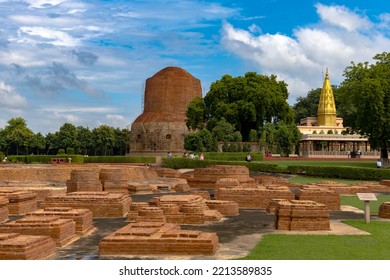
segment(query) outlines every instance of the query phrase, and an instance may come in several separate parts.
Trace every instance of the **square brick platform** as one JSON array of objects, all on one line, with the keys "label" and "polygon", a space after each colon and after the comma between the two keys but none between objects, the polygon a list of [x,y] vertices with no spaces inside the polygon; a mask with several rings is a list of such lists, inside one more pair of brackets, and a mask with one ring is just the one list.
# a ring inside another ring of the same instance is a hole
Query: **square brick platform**
[{"label": "square brick platform", "polygon": [[62,219],[72,219],[75,223],[75,230],[77,234],[82,235],[86,235],[91,232],[94,228],[93,223],[93,214],[91,210],[87,209],[76,209],[68,207],[48,207],[50,208],[40,209],[28,214],[28,215],[40,217],[45,216],[53,216],[58,217]]},{"label": "square brick platform", "polygon": [[99,192],[73,192],[66,195],[58,196],[52,196],[46,197],[45,201],[40,204],[41,208],[58,207],[85,208],[91,210],[94,218],[108,217],[122,217],[126,216],[129,211],[130,207],[132,201],[130,196],[126,194],[119,193]]},{"label": "square brick platform", "polygon": [[301,200],[309,200],[317,202],[326,205],[329,210],[340,210],[340,195],[334,190],[321,187],[306,187],[299,189],[297,193],[296,194],[296,199]]},{"label": "square brick platform", "polygon": [[186,230],[182,230],[177,224],[161,223],[156,222],[154,223],[138,223],[130,224],[118,230],[102,239],[99,245],[99,255],[136,255],[140,254],[145,255],[163,254],[182,255],[212,255],[216,252],[218,245],[218,236],[214,233],[206,233],[198,231]]},{"label": "square brick platform", "polygon": [[67,245],[75,241],[79,238],[75,233],[75,221],[68,219],[61,219],[57,217],[43,217],[30,216],[13,221],[8,222],[0,226],[0,233],[17,233],[29,235],[42,235],[49,236],[53,239],[57,246],[62,247]]},{"label": "square brick platform", "polygon": [[37,195],[35,192],[15,190],[9,189],[0,189],[0,196],[5,196],[9,199],[9,204],[7,205],[9,212],[10,215],[22,215],[32,211],[35,211],[37,208]]},{"label": "square brick platform", "polygon": [[22,235],[18,233],[0,233],[0,260],[35,260],[46,259],[55,254],[56,252],[56,245],[52,238],[47,236]]}]

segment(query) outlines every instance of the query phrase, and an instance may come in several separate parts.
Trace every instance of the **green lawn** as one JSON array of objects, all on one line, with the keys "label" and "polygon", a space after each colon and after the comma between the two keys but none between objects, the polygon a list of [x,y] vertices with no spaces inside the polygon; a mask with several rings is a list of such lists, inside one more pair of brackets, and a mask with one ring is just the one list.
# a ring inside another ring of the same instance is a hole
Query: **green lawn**
[{"label": "green lawn", "polygon": [[[364,202],[359,200],[360,199],[356,196],[349,196],[341,195],[340,198],[340,204],[343,205],[349,205],[355,207],[359,209],[364,210]],[[378,214],[379,208],[380,205],[384,202],[390,201],[390,195],[376,195],[376,196],[378,200],[376,201],[371,201],[370,204],[370,213],[373,214]]]},{"label": "green lawn", "polygon": [[362,236],[352,235],[337,236],[333,235],[296,235],[268,234],[263,237],[253,250],[251,250],[247,257],[242,258],[246,260],[259,260],[263,259],[270,260],[390,260],[390,222],[376,221],[371,221],[368,225],[362,221],[346,221],[347,224],[368,232],[372,234]]}]

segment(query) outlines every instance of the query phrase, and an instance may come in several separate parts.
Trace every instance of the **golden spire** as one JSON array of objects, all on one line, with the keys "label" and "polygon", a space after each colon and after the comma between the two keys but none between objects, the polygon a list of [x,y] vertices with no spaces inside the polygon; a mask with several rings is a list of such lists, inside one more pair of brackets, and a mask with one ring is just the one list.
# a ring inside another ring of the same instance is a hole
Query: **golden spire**
[{"label": "golden spire", "polygon": [[325,78],[321,92],[318,108],[317,115],[317,124],[320,126],[336,126],[336,110],[332,88],[329,80],[328,69],[326,69],[326,74]]}]

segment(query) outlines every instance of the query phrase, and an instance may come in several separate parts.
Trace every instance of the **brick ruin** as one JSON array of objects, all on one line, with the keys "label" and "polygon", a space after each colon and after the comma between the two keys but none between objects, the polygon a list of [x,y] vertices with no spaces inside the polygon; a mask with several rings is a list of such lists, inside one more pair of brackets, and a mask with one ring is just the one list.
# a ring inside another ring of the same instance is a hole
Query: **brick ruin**
[{"label": "brick ruin", "polygon": [[248,186],[248,187],[257,185],[255,179],[249,176],[249,169],[244,166],[222,165],[213,165],[206,168],[196,168],[194,171],[194,178],[187,178],[188,185],[192,188],[205,188],[214,189],[217,181],[223,178],[230,178],[235,179],[239,181],[241,186]]},{"label": "brick ruin", "polygon": [[125,217],[129,211],[132,200],[130,196],[126,194],[119,193],[97,192],[73,192],[65,195],[53,196],[48,196],[41,204],[41,208],[58,207],[83,208],[91,210],[93,214],[93,217],[99,218],[106,217]]},{"label": "brick ruin", "polygon": [[330,215],[327,207],[323,204],[312,201],[298,200],[292,200],[288,201],[279,201],[276,206],[275,213],[275,229],[279,230],[300,231],[321,231],[330,230]]},{"label": "brick ruin", "polygon": [[380,205],[378,215],[380,218],[389,219],[390,219],[390,202],[384,202]]},{"label": "brick ruin", "polygon": [[256,186],[254,187],[220,187],[215,193],[215,198],[218,200],[222,200],[233,201],[239,204],[239,208],[257,208],[266,209],[272,199],[284,199],[291,200],[295,198],[294,192],[293,194],[288,187],[284,186]]},{"label": "brick ruin", "polygon": [[199,231],[186,230],[182,230],[179,225],[170,223],[154,222],[142,222],[140,223],[132,223],[116,231],[102,239],[99,245],[99,255],[103,256],[112,255],[142,255],[165,254],[192,255],[214,255],[218,247],[218,236],[214,233],[207,233]]},{"label": "brick ruin", "polygon": [[25,235],[17,233],[0,233],[0,260],[36,260],[47,259],[52,256],[56,253],[56,245],[52,238],[48,236],[41,236]]},{"label": "brick ruin", "polygon": [[10,189],[4,189],[0,188],[0,196],[4,196],[8,198],[9,202],[7,205],[9,211],[9,215],[22,215],[32,211],[35,211],[37,208],[37,195],[35,192],[29,191],[22,191]]},{"label": "brick ruin", "polygon": [[304,187],[300,189],[299,189],[296,194],[296,199],[299,200],[309,200],[324,204],[330,210],[340,210],[340,196],[337,192],[332,189],[329,189],[321,187]]},{"label": "brick ruin", "polygon": [[362,193],[371,192],[370,189],[365,186],[361,185],[357,185],[353,186],[347,184],[331,181],[321,181],[323,182],[312,183],[305,185],[301,186],[304,187],[320,187],[335,191],[336,193],[341,194],[345,194],[356,195],[356,193]]},{"label": "brick ruin", "polygon": [[70,176],[70,180],[67,180],[66,184],[67,188],[67,193],[78,192],[98,192],[103,191],[102,185],[99,179],[99,171],[94,169],[77,169],[71,171]]},{"label": "brick ruin", "polygon": [[128,186],[128,180],[126,175],[123,169],[105,168],[107,169],[101,169],[99,175],[99,179],[102,185],[102,187],[104,191],[113,192],[129,193]]},{"label": "brick ruin", "polygon": [[87,209],[76,209],[68,207],[49,207],[51,208],[39,209],[36,211],[27,214],[27,215],[40,217],[45,216],[51,216],[58,217],[62,219],[72,219],[75,223],[75,230],[76,234],[83,236],[88,234],[94,230],[93,221],[93,214],[91,210]]},{"label": "brick ruin", "polygon": [[270,214],[275,214],[275,211],[278,203],[284,201],[282,202],[290,201],[287,199],[271,199],[269,203],[266,208],[266,212]]},{"label": "brick ruin", "polygon": [[162,195],[164,196],[152,198],[146,206],[145,203],[138,203],[134,205],[128,215],[128,221],[135,222],[150,222],[158,220],[159,221],[164,221],[168,223],[195,225],[203,225],[209,222],[217,222],[221,220],[223,216],[219,211],[210,209],[207,205],[206,200],[199,196],[195,195]]},{"label": "brick ruin", "polygon": [[7,206],[9,202],[8,198],[5,196],[0,196],[0,223],[4,222],[8,220],[9,211]]},{"label": "brick ruin", "polygon": [[186,71],[178,67],[166,67],[151,77],[146,80],[144,99],[144,109],[142,114],[135,120],[131,126],[132,135],[130,140],[130,150],[131,155],[164,155],[168,152],[183,154],[185,151],[183,144],[184,137],[189,133],[186,123],[186,113],[188,105],[195,97],[202,97],[202,92],[200,80],[194,77]]},{"label": "brick ruin", "polygon": [[50,216],[45,216],[41,217],[35,216],[28,216],[14,221],[6,222],[0,226],[0,233],[19,233],[25,235],[39,235],[50,236],[54,241],[58,247],[66,246],[75,241],[79,238],[75,233],[75,222],[70,219],[62,219],[58,217]]}]

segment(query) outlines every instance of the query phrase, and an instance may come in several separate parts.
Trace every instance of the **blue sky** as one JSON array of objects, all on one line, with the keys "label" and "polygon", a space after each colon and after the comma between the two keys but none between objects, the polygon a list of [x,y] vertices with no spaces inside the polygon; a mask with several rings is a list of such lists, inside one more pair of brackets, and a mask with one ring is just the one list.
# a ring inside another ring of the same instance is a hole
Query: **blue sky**
[{"label": "blue sky", "polygon": [[390,51],[390,4],[384,0],[330,1],[251,0],[239,1],[186,0],[90,1],[56,0],[0,0],[0,128],[12,117],[23,117],[34,132],[55,132],[65,122],[92,128],[103,124],[123,128],[129,125],[142,111],[142,102],[145,80],[163,68],[169,66],[180,66],[201,80],[204,95],[208,91],[210,84],[226,74],[237,76],[253,71],[267,75],[274,74],[289,85],[289,103],[293,105],[297,97],[306,95],[310,89],[321,87],[323,79],[323,70],[328,67],[332,84],[338,85],[343,79],[342,73],[351,61],[358,62],[370,61],[375,54]]}]

